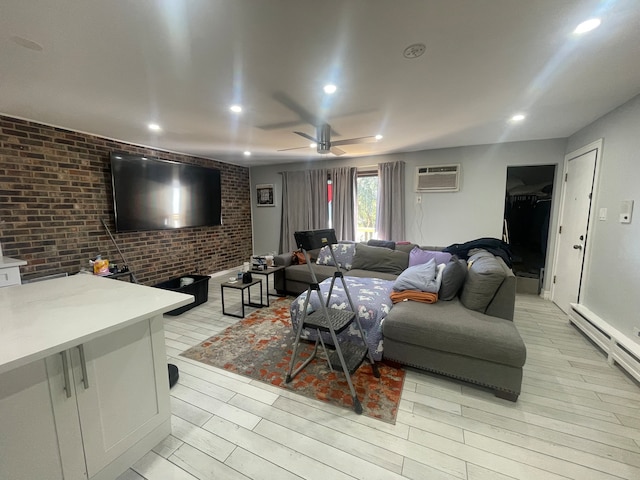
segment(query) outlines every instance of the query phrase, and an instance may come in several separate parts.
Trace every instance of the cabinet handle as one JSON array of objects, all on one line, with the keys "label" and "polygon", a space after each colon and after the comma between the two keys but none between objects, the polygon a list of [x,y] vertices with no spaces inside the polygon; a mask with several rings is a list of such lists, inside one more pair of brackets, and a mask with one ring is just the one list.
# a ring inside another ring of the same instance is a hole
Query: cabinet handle
[{"label": "cabinet handle", "polygon": [[71,386],[70,382],[68,365],[67,350],[59,353],[62,357],[62,364],[64,380],[64,389],[66,393],[66,397],[69,398],[71,397]]},{"label": "cabinet handle", "polygon": [[83,345],[82,344],[77,346],[79,352],[81,365],[82,375],[83,376],[82,381],[85,389],[89,389],[89,384],[88,380],[87,369],[84,351]]}]

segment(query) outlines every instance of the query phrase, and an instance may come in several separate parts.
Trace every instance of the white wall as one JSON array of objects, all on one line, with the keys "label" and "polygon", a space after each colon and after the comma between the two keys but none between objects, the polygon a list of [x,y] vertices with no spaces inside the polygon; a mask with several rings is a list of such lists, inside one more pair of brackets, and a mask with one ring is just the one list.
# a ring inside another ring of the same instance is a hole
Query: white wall
[{"label": "white wall", "polygon": [[[281,212],[281,177],[277,172],[313,168],[321,168],[336,165],[351,165],[359,167],[403,159],[406,163],[406,205],[405,209],[406,229],[406,239],[424,245],[446,245],[463,242],[484,236],[501,238],[506,182],[507,166],[558,164],[557,172],[562,172],[567,139],[547,140],[452,148],[343,160],[334,158],[302,163],[251,168],[253,233],[254,253],[259,254],[276,252],[278,248]],[[417,166],[461,163],[461,187],[459,192],[422,194],[422,204],[416,204],[415,181],[415,170]],[[277,207],[256,207],[255,184],[275,184]],[[556,213],[555,194],[550,231],[555,231]],[[553,238],[547,251],[553,252]]]},{"label": "white wall", "polygon": [[[595,221],[589,236],[589,265],[583,285],[580,302],[631,339],[634,327],[640,327],[640,110],[640,94],[634,98],[575,134],[568,139],[567,154],[603,137],[603,148],[597,190],[596,205],[592,211],[596,216],[601,208],[608,208],[607,221]],[[618,219],[620,211],[620,201],[635,200],[632,224],[621,224]]]}]

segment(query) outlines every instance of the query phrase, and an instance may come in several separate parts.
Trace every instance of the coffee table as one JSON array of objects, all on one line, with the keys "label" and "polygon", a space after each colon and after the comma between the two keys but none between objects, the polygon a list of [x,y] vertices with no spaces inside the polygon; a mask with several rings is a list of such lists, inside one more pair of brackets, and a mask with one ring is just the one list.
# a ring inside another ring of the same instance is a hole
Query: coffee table
[{"label": "coffee table", "polygon": [[[286,278],[284,272],[285,267],[281,266],[276,266],[270,267],[264,270],[251,270],[251,275],[261,275],[265,277],[266,304],[267,308],[270,304],[269,296],[274,296],[281,297],[286,295],[272,294],[269,293],[269,276],[278,272],[282,272],[283,278],[283,291],[287,292],[286,291]],[[272,281],[275,290],[275,276]]]},{"label": "coffee table", "polygon": [[[240,280],[233,282],[225,282],[221,284],[221,294],[222,314],[239,318],[244,318],[245,314],[245,306],[248,306],[258,308],[265,306],[262,302],[263,295],[262,280],[257,279],[245,284]],[[225,308],[224,291],[229,288],[232,289],[240,290],[241,296],[241,315],[234,313],[226,312]],[[260,287],[260,303],[251,302],[251,293],[250,288],[258,283]],[[247,293],[247,300],[245,303],[245,290]]]}]

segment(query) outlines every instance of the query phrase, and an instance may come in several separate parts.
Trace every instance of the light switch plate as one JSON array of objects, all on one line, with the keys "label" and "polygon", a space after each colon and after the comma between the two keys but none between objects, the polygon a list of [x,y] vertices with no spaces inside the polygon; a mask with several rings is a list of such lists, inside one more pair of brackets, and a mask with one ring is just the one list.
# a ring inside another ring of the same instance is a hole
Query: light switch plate
[{"label": "light switch plate", "polygon": [[601,221],[605,221],[607,218],[607,208],[600,208],[599,211],[599,220]]}]

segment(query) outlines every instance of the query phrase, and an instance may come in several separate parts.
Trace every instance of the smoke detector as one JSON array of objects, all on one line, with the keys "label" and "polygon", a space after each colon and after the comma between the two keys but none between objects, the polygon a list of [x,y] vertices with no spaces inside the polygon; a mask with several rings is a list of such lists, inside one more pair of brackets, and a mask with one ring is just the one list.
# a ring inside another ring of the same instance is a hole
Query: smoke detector
[{"label": "smoke detector", "polygon": [[422,43],[416,43],[409,46],[404,49],[403,54],[404,58],[411,59],[417,58],[424,54],[426,49],[426,45]]}]

